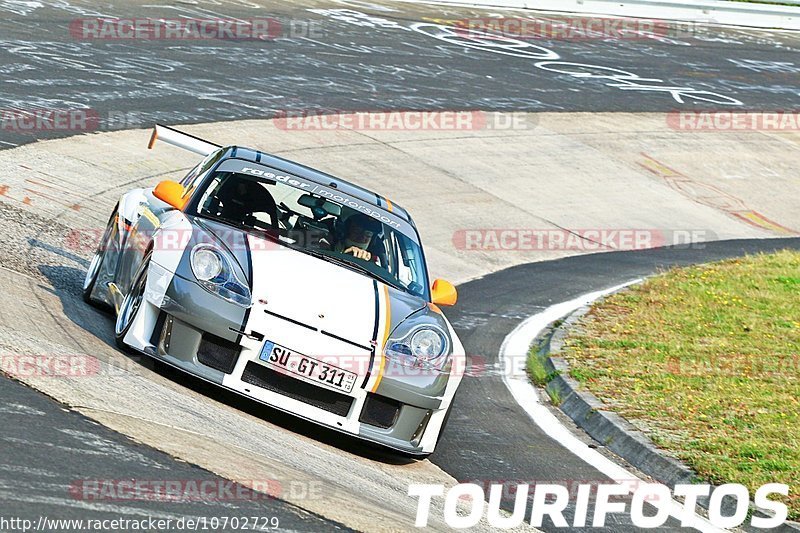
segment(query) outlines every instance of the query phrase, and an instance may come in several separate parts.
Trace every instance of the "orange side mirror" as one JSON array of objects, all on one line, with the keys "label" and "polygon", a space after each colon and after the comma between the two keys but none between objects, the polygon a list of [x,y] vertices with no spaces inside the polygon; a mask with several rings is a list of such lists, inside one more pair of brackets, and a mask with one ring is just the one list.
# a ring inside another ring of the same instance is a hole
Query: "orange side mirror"
[{"label": "orange side mirror", "polygon": [[455,305],[457,301],[457,289],[449,282],[442,279],[437,279],[433,281],[432,290],[432,303],[437,304],[435,305],[449,306]]},{"label": "orange side mirror", "polygon": [[184,187],[175,181],[166,180],[159,183],[155,188],[153,193],[155,197],[165,202],[175,208],[181,210],[184,206],[188,197],[183,199]]}]

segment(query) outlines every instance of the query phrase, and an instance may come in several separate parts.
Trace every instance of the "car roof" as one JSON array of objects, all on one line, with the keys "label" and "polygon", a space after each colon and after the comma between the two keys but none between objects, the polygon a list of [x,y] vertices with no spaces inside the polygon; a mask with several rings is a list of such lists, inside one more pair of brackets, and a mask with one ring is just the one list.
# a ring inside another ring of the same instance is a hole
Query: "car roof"
[{"label": "car roof", "polygon": [[265,165],[308,180],[324,186],[330,186],[335,183],[334,188],[357,199],[391,213],[406,221],[415,228],[416,227],[408,211],[395,203],[380,195],[365,188],[324,172],[293,161],[246,147],[232,146],[225,148],[226,152],[223,159],[235,158]]}]

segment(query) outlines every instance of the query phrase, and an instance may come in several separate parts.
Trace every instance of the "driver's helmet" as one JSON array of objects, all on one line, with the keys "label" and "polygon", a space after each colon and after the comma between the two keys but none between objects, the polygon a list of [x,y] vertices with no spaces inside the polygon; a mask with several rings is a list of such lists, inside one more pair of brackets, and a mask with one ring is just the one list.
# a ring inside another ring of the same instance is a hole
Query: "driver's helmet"
[{"label": "driver's helmet", "polygon": [[353,224],[357,225],[364,230],[370,231],[375,235],[379,234],[382,229],[382,224],[372,217],[361,213],[357,213],[347,218],[345,222],[345,228],[346,232],[349,232]]},{"label": "driver's helmet", "polygon": [[[343,247],[355,246],[359,248],[372,250],[372,248],[377,239],[375,238],[382,232],[382,224],[378,221],[371,217],[362,213],[356,213],[345,219],[343,231],[339,237],[339,241]],[[372,233],[371,237],[365,234],[367,231]],[[354,227],[361,231],[353,232]]]}]

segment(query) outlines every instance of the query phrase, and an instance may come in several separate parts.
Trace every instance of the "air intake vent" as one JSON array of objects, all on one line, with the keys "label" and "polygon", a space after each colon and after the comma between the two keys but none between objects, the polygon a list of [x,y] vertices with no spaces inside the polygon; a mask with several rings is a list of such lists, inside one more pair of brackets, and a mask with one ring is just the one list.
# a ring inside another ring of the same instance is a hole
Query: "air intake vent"
[{"label": "air intake vent", "polygon": [[381,396],[369,393],[359,419],[360,422],[381,428],[386,429],[394,425],[398,417],[401,406],[400,402]]},{"label": "air intake vent", "polygon": [[226,374],[230,374],[234,369],[240,350],[240,346],[234,342],[230,341],[208,334],[204,334],[200,343],[197,354],[198,361],[203,364],[220,371]]},{"label": "air intake vent", "polygon": [[258,363],[248,362],[242,377],[243,381],[261,388],[275,392],[343,417],[348,415],[353,402],[352,397],[313,385],[272,370]]}]

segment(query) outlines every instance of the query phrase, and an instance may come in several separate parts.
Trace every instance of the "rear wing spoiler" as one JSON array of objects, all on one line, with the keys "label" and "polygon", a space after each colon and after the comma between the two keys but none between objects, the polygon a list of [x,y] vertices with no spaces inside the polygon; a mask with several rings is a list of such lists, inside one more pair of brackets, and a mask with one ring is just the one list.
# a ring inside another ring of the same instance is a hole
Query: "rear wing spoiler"
[{"label": "rear wing spoiler", "polygon": [[208,155],[221,147],[221,146],[202,139],[200,138],[160,124],[156,124],[152,132],[148,146],[148,149],[152,149],[158,139],[172,145],[204,156]]}]

